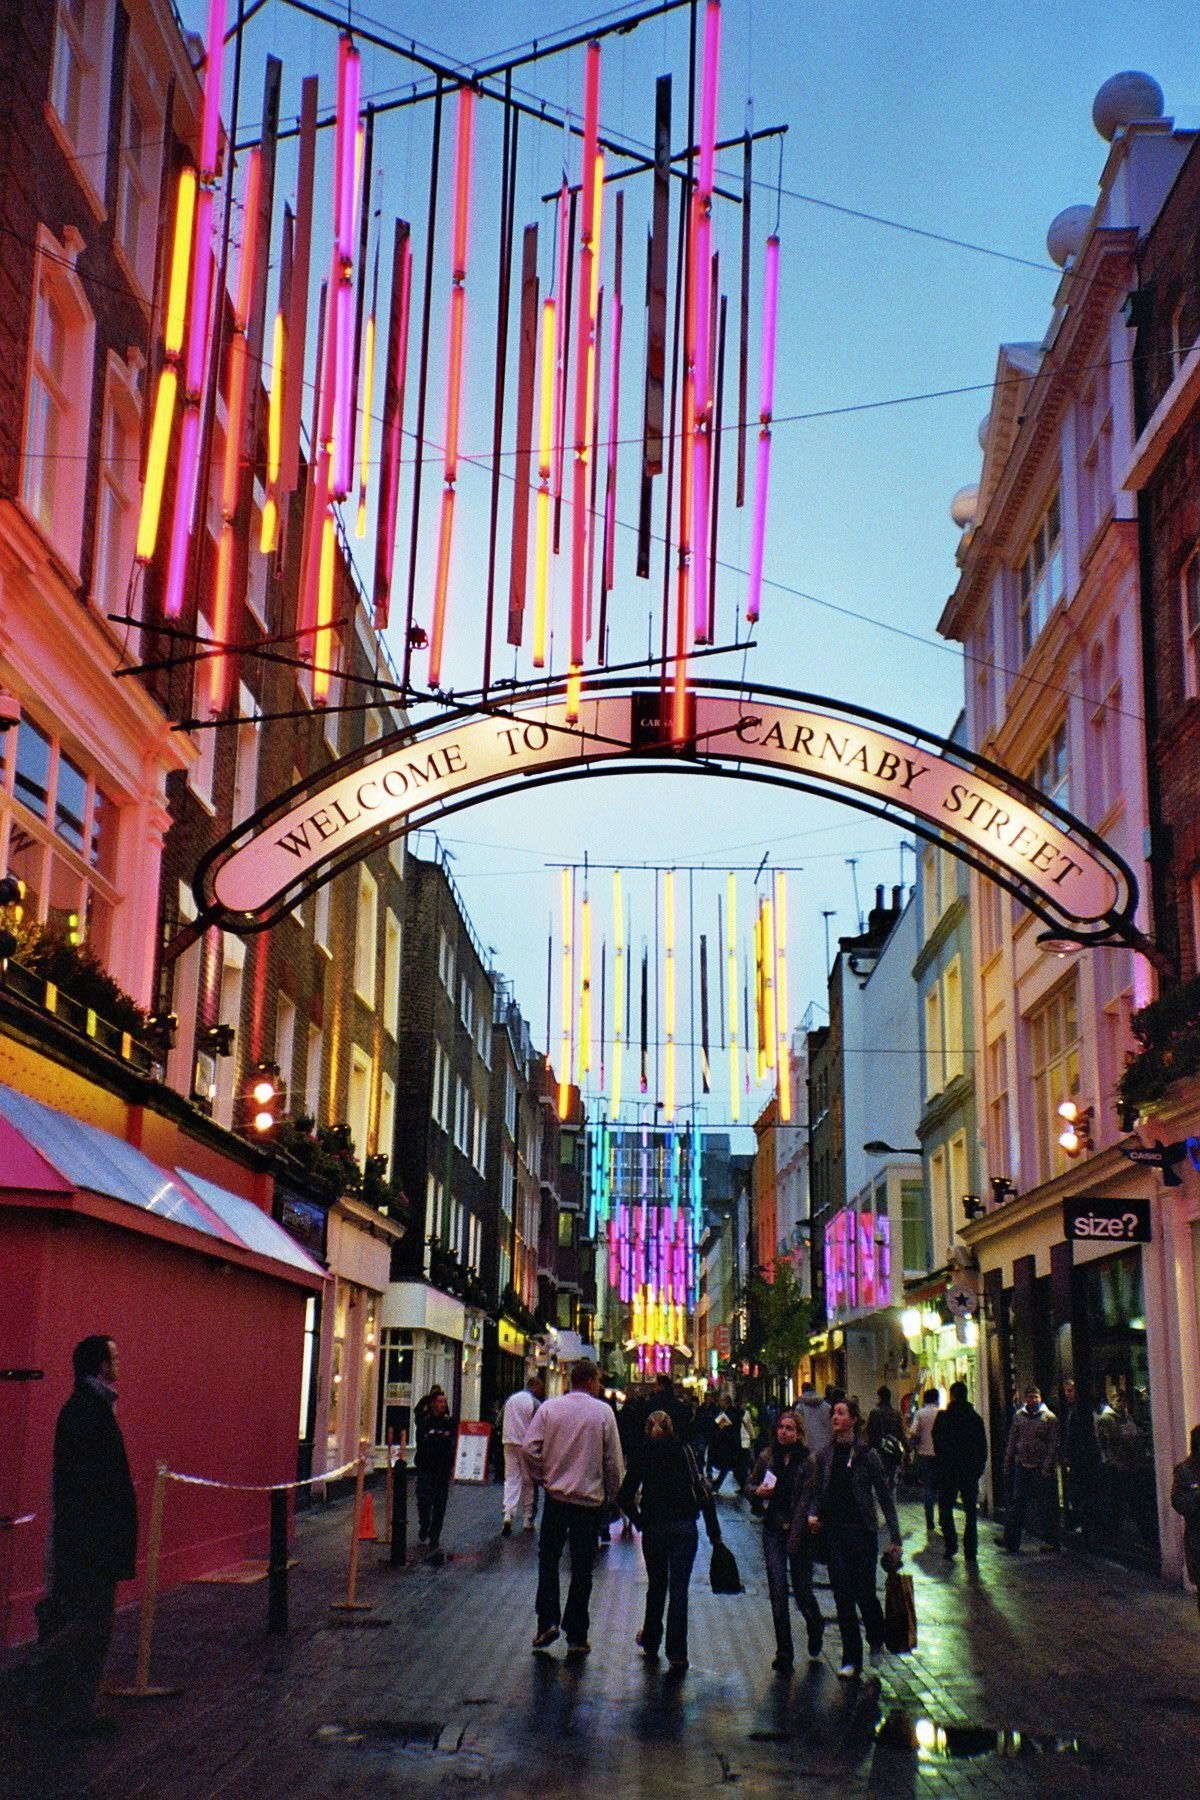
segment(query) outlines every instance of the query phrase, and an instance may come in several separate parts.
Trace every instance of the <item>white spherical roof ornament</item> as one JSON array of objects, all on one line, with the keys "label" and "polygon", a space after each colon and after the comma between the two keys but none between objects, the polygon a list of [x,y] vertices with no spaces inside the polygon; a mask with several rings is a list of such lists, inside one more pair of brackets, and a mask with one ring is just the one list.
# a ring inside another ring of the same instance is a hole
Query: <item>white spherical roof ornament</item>
[{"label": "white spherical roof ornament", "polygon": [[1112,142],[1118,130],[1136,121],[1160,119],[1164,112],[1164,97],[1161,87],[1151,75],[1137,71],[1121,71],[1106,80],[1095,95],[1092,111],[1093,123],[1099,135],[1108,142]]},{"label": "white spherical roof ornament", "polygon": [[977,440],[981,450],[986,450],[987,441],[991,418],[990,409],[980,421],[977,432]]},{"label": "white spherical roof ornament", "polygon": [[1086,204],[1078,204],[1066,208],[1055,217],[1047,231],[1046,246],[1051,260],[1060,267],[1064,267],[1069,258],[1077,258],[1092,220],[1093,208]]},{"label": "white spherical roof ornament", "polygon": [[978,508],[979,494],[978,484],[970,484],[961,488],[953,495],[950,506],[950,515],[955,525],[961,530],[965,530],[975,522]]}]

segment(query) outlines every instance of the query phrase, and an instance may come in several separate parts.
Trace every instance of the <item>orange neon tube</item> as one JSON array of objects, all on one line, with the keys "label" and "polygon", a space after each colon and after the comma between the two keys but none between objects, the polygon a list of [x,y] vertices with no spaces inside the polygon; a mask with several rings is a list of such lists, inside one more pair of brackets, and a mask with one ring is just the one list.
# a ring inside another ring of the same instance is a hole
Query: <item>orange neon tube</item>
[{"label": "orange neon tube", "polygon": [[[223,524],[218,542],[213,604],[213,637],[220,646],[228,642],[230,629],[234,533],[232,523],[227,521]],[[218,649],[210,654],[207,661],[207,703],[210,716],[217,717],[225,710],[228,697],[228,659],[223,650]]]},{"label": "orange neon tube", "polygon": [[453,487],[448,486],[443,490],[429,656],[429,683],[436,688],[440,682],[449,571],[453,534],[455,491]]}]

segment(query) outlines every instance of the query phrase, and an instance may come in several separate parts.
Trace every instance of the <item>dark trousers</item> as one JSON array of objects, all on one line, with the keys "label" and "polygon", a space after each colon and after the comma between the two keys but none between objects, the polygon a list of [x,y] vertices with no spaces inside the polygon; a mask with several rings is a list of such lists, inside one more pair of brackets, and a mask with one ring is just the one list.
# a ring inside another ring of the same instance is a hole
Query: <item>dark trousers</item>
[{"label": "dark trousers", "polygon": [[[590,1595],[602,1508],[566,1503],[545,1493],[539,1540],[539,1568],[536,1604],[538,1631],[563,1625],[569,1645],[582,1645],[588,1641]],[[570,1543],[570,1580],[565,1610],[560,1607],[560,1563],[564,1546]]]},{"label": "dark trousers", "polygon": [[37,1655],[37,1686],[40,1708],[50,1723],[69,1726],[89,1719],[93,1714],[114,1627],[115,1581],[100,1580],[65,1589],[56,1589],[39,1606],[39,1647]]},{"label": "dark trousers", "polygon": [[882,1646],[884,1639],[884,1619],[876,1588],[876,1570],[878,1543],[876,1534],[862,1527],[851,1525],[827,1528],[828,1570],[842,1642],[843,1661],[857,1668],[862,1666],[863,1646],[859,1623],[860,1612],[869,1645],[872,1649]]},{"label": "dark trousers", "polygon": [[1053,1476],[1044,1477],[1038,1469],[1030,1469],[1018,1464],[1014,1466],[1003,1541],[1010,1550],[1019,1550],[1026,1525],[1031,1531],[1044,1530],[1048,1542],[1057,1542],[1058,1513],[1057,1496],[1051,1494]]},{"label": "dark trousers", "polygon": [[416,1491],[420,1539],[428,1539],[431,1546],[436,1547],[439,1542],[447,1504],[450,1477],[439,1472],[417,1470]]},{"label": "dark trousers", "polygon": [[955,1501],[960,1499],[965,1516],[963,1535],[964,1554],[971,1561],[977,1556],[977,1530],[978,1480],[947,1476],[939,1485],[939,1525],[947,1554],[954,1554],[957,1549],[957,1536],[954,1515]]},{"label": "dark trousers", "polygon": [[935,1525],[935,1506],[937,1498],[937,1458],[920,1455],[918,1461],[920,1471],[922,1499],[924,1506],[927,1532],[932,1533]]},{"label": "dark trousers", "polygon": [[661,1528],[645,1530],[643,1534],[643,1553],[648,1581],[643,1632],[643,1648],[656,1652],[662,1639],[664,1604],[666,1609],[666,1654],[671,1661],[687,1660],[688,1595],[690,1578],[698,1547],[698,1529],[695,1521],[677,1520]]},{"label": "dark trousers", "polygon": [[811,1583],[811,1561],[801,1553],[789,1558],[787,1546],[787,1533],[764,1524],[763,1533],[764,1560],[778,1656],[791,1659],[794,1655],[790,1616],[789,1576],[797,1604],[805,1620],[810,1646],[815,1646],[823,1632],[823,1619]]}]

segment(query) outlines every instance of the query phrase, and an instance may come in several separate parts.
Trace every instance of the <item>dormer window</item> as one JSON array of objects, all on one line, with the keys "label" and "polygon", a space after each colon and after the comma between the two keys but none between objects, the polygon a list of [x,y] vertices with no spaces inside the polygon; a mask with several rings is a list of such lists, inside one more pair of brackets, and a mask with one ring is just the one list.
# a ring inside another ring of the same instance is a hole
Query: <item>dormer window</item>
[{"label": "dormer window", "polygon": [[1028,656],[1064,591],[1064,570],[1060,498],[1057,490],[1038,523],[1019,571],[1019,604],[1021,659]]}]

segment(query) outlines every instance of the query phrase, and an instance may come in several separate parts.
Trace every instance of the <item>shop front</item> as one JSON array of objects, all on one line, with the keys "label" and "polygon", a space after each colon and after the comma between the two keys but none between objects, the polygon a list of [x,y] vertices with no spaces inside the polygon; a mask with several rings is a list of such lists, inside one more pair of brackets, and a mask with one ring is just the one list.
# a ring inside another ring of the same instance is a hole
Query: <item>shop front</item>
[{"label": "shop front", "polygon": [[335,1286],[321,1318],[316,1401],[316,1473],[342,1467],[356,1457],[363,1442],[376,1447],[377,1396],[382,1311],[389,1280],[392,1247],[403,1235],[403,1228],[364,1203],[344,1195],[329,1208],[326,1233],[326,1255]]},{"label": "shop front", "polygon": [[398,1444],[403,1436],[410,1445],[414,1442],[414,1414],[417,1403],[436,1385],[444,1389],[453,1413],[463,1418],[463,1356],[468,1312],[462,1301],[418,1280],[391,1282],[383,1296],[380,1345],[382,1374],[377,1395],[377,1438],[383,1442],[390,1427]]}]

